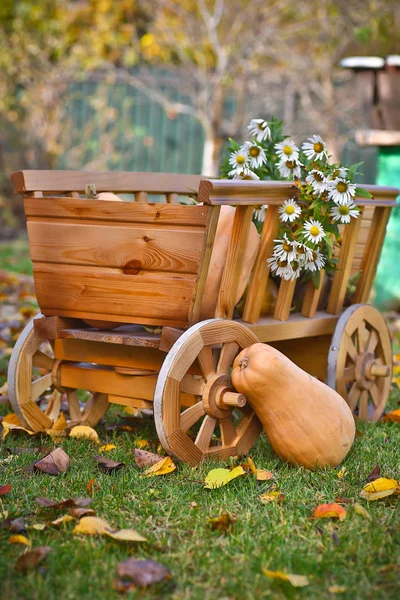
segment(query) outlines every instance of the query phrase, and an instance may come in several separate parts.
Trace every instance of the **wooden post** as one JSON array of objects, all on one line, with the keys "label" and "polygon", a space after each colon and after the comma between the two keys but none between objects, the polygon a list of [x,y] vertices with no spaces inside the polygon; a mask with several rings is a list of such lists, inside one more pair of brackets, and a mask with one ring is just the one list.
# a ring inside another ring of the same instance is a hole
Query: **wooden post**
[{"label": "wooden post", "polygon": [[311,280],[308,282],[301,312],[302,316],[312,318],[315,316],[317,309],[318,304],[322,289],[325,274],[325,270],[320,270],[320,282],[318,290],[316,288],[313,281]]},{"label": "wooden post", "polygon": [[274,318],[278,320],[285,321],[287,320],[289,316],[294,292],[296,284],[296,279],[289,281],[282,279],[280,285],[274,314]]}]

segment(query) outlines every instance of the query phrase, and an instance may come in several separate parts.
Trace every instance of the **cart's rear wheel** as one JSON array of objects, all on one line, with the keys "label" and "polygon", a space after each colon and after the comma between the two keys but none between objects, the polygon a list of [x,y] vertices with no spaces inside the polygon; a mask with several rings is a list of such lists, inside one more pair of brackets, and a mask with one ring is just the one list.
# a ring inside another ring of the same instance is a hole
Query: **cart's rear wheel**
[{"label": "cart's rear wheel", "polygon": [[[33,318],[26,326],[20,335],[11,355],[8,371],[8,385],[10,402],[14,411],[24,426],[36,432],[49,430],[58,417],[60,412],[63,396],[67,398],[71,422],[78,424],[86,424],[95,426],[105,414],[108,408],[108,398],[106,394],[91,394],[82,410],[76,390],[69,389],[65,390],[59,389],[55,386],[54,375],[56,361],[49,341],[38,335],[34,328]],[[41,318],[40,313],[35,318]]]},{"label": "cart's rear wheel", "polygon": [[390,391],[392,375],[392,348],[390,334],[383,316],[374,306],[366,304],[357,304],[349,307],[339,319],[333,337],[328,356],[328,363],[327,384],[338,392],[346,401],[355,415],[362,420],[377,421],[383,413]]},{"label": "cart's rear wheel", "polygon": [[[239,323],[222,319],[211,319],[194,325],[179,338],[169,352],[160,371],[156,387],[154,401],[154,417],[159,438],[165,450],[179,460],[187,462],[194,466],[198,464],[205,458],[226,458],[233,455],[246,454],[254,444],[262,429],[260,422],[243,395],[234,391],[231,381],[230,372],[235,357],[239,351],[259,341],[256,335]],[[185,393],[195,398],[195,402],[189,407],[182,406]],[[187,372],[194,365],[198,365],[202,374],[197,376]],[[218,427],[220,435],[217,439],[215,432]]]}]

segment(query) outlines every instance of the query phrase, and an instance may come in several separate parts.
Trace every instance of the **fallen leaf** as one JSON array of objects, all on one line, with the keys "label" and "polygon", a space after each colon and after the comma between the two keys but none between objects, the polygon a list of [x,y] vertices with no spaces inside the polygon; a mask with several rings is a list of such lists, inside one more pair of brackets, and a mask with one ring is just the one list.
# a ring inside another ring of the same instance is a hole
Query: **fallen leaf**
[{"label": "fallen leaf", "polygon": [[341,468],[337,474],[338,479],[339,478],[343,478],[347,473],[347,471],[346,467]]},{"label": "fallen leaf", "polygon": [[106,521],[98,517],[90,516],[82,517],[79,522],[76,526],[73,531],[74,534],[80,533],[90,535],[103,535],[106,530],[111,530],[110,524]]},{"label": "fallen leaf", "polygon": [[99,452],[106,452],[110,451],[117,448],[116,447],[114,444],[107,444],[105,445],[104,445],[99,448]]},{"label": "fallen leaf", "polygon": [[218,517],[208,519],[208,522],[211,526],[211,530],[220,530],[224,532],[230,531],[231,527],[237,520],[236,516],[228,512],[222,514]]},{"label": "fallen leaf", "polygon": [[367,481],[370,482],[374,481],[379,478],[380,478],[381,470],[379,465],[377,464],[367,477]]},{"label": "fallen leaf", "polygon": [[99,438],[97,433],[92,427],[81,425],[79,425],[74,427],[70,430],[69,435],[71,437],[81,439],[87,439],[99,443]]},{"label": "fallen leaf", "polygon": [[259,481],[264,481],[272,479],[274,477],[272,472],[265,470],[256,468],[256,479]]},{"label": "fallen leaf", "polygon": [[87,507],[93,500],[92,498],[78,497],[65,500],[57,501],[47,499],[47,498],[40,497],[36,498],[36,502],[40,505],[45,508],[51,508],[74,507]]},{"label": "fallen leaf", "polygon": [[106,472],[114,471],[119,469],[125,466],[125,463],[112,460],[99,455],[94,456],[95,461],[98,463],[99,468]]},{"label": "fallen leaf", "polygon": [[36,523],[32,525],[27,528],[32,529],[40,531],[44,530],[46,528],[46,524],[44,523]]},{"label": "fallen leaf", "polygon": [[332,594],[338,594],[345,593],[347,590],[348,589],[344,586],[339,586],[333,585],[328,587],[328,591]]},{"label": "fallen leaf", "polygon": [[35,435],[35,432],[25,428],[21,423],[18,418],[16,414],[11,413],[3,417],[2,423],[3,429],[2,436],[3,440],[8,434],[12,430],[19,430],[27,432],[30,435]]},{"label": "fallen leaf", "polygon": [[356,513],[365,518],[371,519],[371,515],[368,512],[361,504],[357,503],[354,504],[354,509]]},{"label": "fallen leaf", "polygon": [[21,555],[18,559],[16,563],[15,568],[19,571],[25,571],[29,569],[34,568],[45,559],[48,554],[53,548],[46,546],[38,547],[32,550]]},{"label": "fallen leaf", "polygon": [[393,479],[383,478],[379,478],[374,481],[366,485],[360,493],[360,496],[367,500],[372,501],[383,498],[389,496],[393,494],[398,490],[399,486],[397,481]]},{"label": "fallen leaf", "polygon": [[70,460],[68,456],[62,448],[56,448],[42,459],[38,461],[34,464],[34,470],[39,470],[44,473],[52,475],[57,475],[60,473],[66,472],[69,468],[70,464]]},{"label": "fallen leaf", "polygon": [[352,503],[352,500],[346,497],[337,497],[335,500],[336,503],[341,504],[348,504]]},{"label": "fallen leaf", "polygon": [[254,474],[256,474],[257,470],[257,469],[253,460],[249,457],[247,457],[247,459],[246,463],[243,463],[242,466],[243,467],[245,471],[249,471]]},{"label": "fallen leaf", "polygon": [[5,495],[11,491],[12,487],[12,485],[10,484],[6,484],[8,485],[0,486],[0,496],[1,496]]},{"label": "fallen leaf", "polygon": [[225,485],[235,478],[241,476],[245,474],[243,467],[239,466],[231,470],[226,469],[222,468],[212,469],[207,475],[205,481],[205,489],[213,489],[218,488]]},{"label": "fallen leaf", "polygon": [[322,504],[316,507],[313,516],[314,519],[323,518],[339,518],[340,521],[343,521],[346,517],[346,509],[339,504],[335,503],[331,503],[329,504]]},{"label": "fallen leaf", "polygon": [[8,529],[13,532],[15,533],[19,533],[27,530],[27,528],[25,524],[25,518],[23,517],[17,517],[19,518],[12,519],[6,518],[1,524],[1,528],[4,529]]},{"label": "fallen leaf", "polygon": [[363,432],[359,431],[361,430],[356,429],[355,434],[356,439],[358,437],[359,437],[363,436]]},{"label": "fallen leaf", "polygon": [[71,508],[70,513],[74,518],[79,519],[80,519],[85,516],[95,516],[96,512],[92,509],[82,508]]},{"label": "fallen leaf", "polygon": [[20,544],[28,546],[31,546],[32,542],[26,537],[22,535],[19,534],[11,536],[7,541],[11,544]]},{"label": "fallen leaf", "polygon": [[140,418],[142,416],[142,412],[138,409],[133,407],[127,406],[123,408],[125,413],[134,417]]},{"label": "fallen leaf", "polygon": [[193,510],[194,509],[198,508],[198,506],[197,502],[193,501],[190,502],[190,506]]},{"label": "fallen leaf", "polygon": [[51,523],[52,525],[57,526],[61,525],[63,523],[70,522],[75,520],[73,516],[66,514],[64,515],[63,515],[58,518]]},{"label": "fallen leaf", "polygon": [[68,426],[67,420],[65,415],[62,411],[56,422],[52,425],[51,429],[46,430],[46,432],[50,437],[55,438],[59,437],[66,436],[66,430]]},{"label": "fallen leaf", "polygon": [[152,466],[165,458],[163,456],[139,449],[134,449],[134,455],[136,464],[139,468]]},{"label": "fallen leaf", "polygon": [[390,422],[400,422],[400,409],[398,409],[391,411],[391,412],[384,415],[381,420],[383,421]]},{"label": "fallen leaf", "polygon": [[87,494],[92,494],[93,492],[93,488],[95,483],[95,479],[93,478],[91,478],[88,483],[86,489]]},{"label": "fallen leaf", "polygon": [[163,580],[170,580],[171,576],[169,570],[163,565],[152,560],[138,560],[132,557],[118,564],[117,572],[118,578],[115,583],[116,590],[125,592],[133,589],[136,587],[145,587]]},{"label": "fallen leaf", "polygon": [[260,496],[260,500],[264,503],[274,502],[281,503],[285,498],[284,494],[278,491],[271,491],[273,492],[268,492],[263,494]]},{"label": "fallen leaf", "polygon": [[114,531],[108,528],[106,528],[103,533],[108,536],[119,541],[128,541],[139,542],[148,541],[144,537],[134,530],[130,529],[123,529]]},{"label": "fallen leaf", "polygon": [[138,439],[140,440],[136,440],[135,444],[137,448],[142,449],[148,446],[148,441],[143,439]]},{"label": "fallen leaf", "polygon": [[271,571],[266,569],[262,569],[262,572],[267,576],[272,579],[277,579],[289,582],[292,586],[297,587],[303,587],[309,585],[309,579],[305,576],[293,574],[289,574],[279,571]]},{"label": "fallen leaf", "polygon": [[161,460],[154,464],[145,471],[146,476],[148,477],[165,475],[170,473],[176,469],[176,466],[170,456],[161,459]]}]

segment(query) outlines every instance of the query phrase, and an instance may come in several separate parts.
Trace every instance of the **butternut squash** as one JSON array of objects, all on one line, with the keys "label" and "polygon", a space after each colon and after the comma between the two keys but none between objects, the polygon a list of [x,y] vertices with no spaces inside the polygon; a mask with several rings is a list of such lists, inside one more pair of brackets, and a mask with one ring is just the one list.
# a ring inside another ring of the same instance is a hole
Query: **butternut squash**
[{"label": "butternut squash", "polygon": [[[235,208],[231,206],[222,206],[219,218],[207,277],[200,312],[200,320],[203,320],[214,317],[218,298],[219,291],[228,250],[233,224],[235,213]],[[252,271],[258,250],[259,242],[259,237],[255,224],[251,223],[249,235],[248,244],[244,254],[243,263],[237,295],[235,303],[239,301],[244,292]]]},{"label": "butternut squash", "polygon": [[334,467],[341,463],[351,448],[355,435],[355,425],[352,413],[344,399],[331,388],[313,377],[301,369],[275,348],[261,343],[257,343],[243,350],[235,359],[232,372],[232,382],[236,390],[245,395],[261,422],[273,449],[282,459],[296,465],[301,465],[311,470],[324,466]]}]

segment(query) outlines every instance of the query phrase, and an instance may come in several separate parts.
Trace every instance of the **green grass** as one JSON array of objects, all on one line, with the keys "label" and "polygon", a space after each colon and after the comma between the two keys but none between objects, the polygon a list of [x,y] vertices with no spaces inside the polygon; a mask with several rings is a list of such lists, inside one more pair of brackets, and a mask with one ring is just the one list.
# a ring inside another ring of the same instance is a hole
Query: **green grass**
[{"label": "green grass", "polygon": [[25,274],[32,275],[32,265],[29,253],[29,245],[27,239],[24,238],[10,242],[0,242],[0,270],[5,270]]}]

